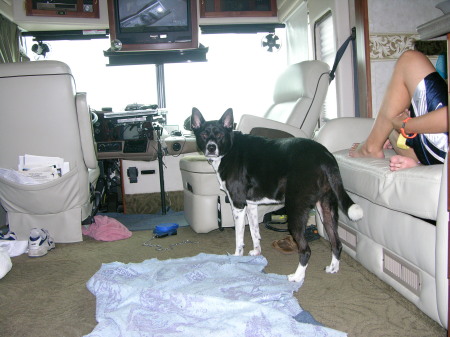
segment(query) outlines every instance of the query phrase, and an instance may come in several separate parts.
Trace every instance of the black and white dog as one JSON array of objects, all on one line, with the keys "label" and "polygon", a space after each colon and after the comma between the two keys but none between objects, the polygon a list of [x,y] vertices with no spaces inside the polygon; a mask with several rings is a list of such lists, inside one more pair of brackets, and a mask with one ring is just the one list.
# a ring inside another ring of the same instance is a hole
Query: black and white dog
[{"label": "black and white dog", "polygon": [[261,252],[257,205],[284,202],[288,221],[288,228],[299,248],[299,264],[296,272],[288,277],[290,281],[303,282],[311,251],[304,235],[310,210],[317,205],[332,247],[332,262],[325,269],[327,273],[336,273],[339,269],[339,262],[342,246],[337,231],[338,205],[351,220],[356,221],[362,218],[363,214],[362,208],[353,202],[344,189],[338,165],[334,157],[324,146],[310,139],[297,138],[277,139],[273,140],[241,133],[233,130],[233,111],[229,108],[218,121],[206,121],[198,109],[192,108],[191,123],[199,149],[203,152],[216,171],[221,189],[227,193],[231,201],[236,233],[236,248],[235,255],[243,255],[244,244],[245,214],[247,214],[253,245],[250,255],[259,255]]}]

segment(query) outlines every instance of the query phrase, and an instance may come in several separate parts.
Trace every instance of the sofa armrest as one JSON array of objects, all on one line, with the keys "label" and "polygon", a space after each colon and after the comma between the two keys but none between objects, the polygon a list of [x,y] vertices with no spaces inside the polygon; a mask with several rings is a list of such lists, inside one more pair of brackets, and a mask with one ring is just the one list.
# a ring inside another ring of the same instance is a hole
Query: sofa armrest
[{"label": "sofa armrest", "polygon": [[448,270],[448,250],[449,226],[448,199],[448,175],[448,156],[447,156],[443,170],[440,193],[439,198],[438,213],[436,225],[436,263],[435,277],[436,279],[436,292],[438,309],[438,313],[441,323],[444,328],[448,329],[448,312],[449,308],[448,297],[448,281],[447,276]]},{"label": "sofa armrest", "polygon": [[344,118],[331,119],[318,132],[313,139],[325,146],[330,152],[334,152],[350,148],[353,143],[359,143],[365,141],[371,130],[374,120],[375,119],[368,118],[342,117]]},{"label": "sofa armrest", "polygon": [[262,117],[252,115],[244,114],[241,118],[237,127],[237,131],[238,130],[245,134],[250,134],[253,129],[258,128],[275,130],[284,132],[294,137],[309,138],[305,132],[296,127],[283,123],[273,120]]}]

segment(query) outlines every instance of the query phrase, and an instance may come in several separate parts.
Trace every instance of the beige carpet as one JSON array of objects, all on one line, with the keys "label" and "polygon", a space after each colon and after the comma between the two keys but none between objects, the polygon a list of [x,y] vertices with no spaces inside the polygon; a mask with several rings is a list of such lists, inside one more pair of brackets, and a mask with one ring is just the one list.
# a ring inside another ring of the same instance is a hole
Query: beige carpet
[{"label": "beige carpet", "polygon": [[[103,263],[115,262],[138,262],[152,258],[165,259],[192,256],[202,253],[223,254],[234,252],[234,230],[230,228],[205,234],[196,234],[188,227],[179,228],[178,235],[150,241],[167,248],[174,243],[173,249],[158,251],[142,244],[152,237],[151,231],[135,231],[130,239],[113,242],[99,242],[86,237],[84,242],[69,244],[60,244],[46,256],[38,258],[29,258],[26,254],[13,258],[13,269],[0,282],[0,336],[40,337],[67,336],[80,336],[90,333],[95,326],[95,298],[84,285]],[[326,274],[323,269],[330,262],[331,254],[327,241],[319,240],[311,243],[312,255],[307,272],[305,283],[295,295],[303,309],[307,310],[320,322],[329,327],[347,332],[349,336],[418,336],[446,337],[446,331],[391,288],[375,277],[347,255],[343,254],[340,272],[333,275]],[[298,257],[294,255],[285,256],[270,247],[273,240],[282,238],[286,235],[262,228],[262,238],[263,254],[269,261],[266,271],[270,273],[287,274],[294,272],[298,264]],[[247,252],[251,245],[250,234],[246,231]],[[198,243],[178,244],[186,240],[197,241]]]}]

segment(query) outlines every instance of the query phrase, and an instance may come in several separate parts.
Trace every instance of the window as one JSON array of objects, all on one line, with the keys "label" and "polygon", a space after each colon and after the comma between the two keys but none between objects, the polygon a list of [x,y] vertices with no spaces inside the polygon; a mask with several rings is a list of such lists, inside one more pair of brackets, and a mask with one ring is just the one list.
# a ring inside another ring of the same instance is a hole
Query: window
[{"label": "window", "polygon": [[[44,59],[57,60],[67,63],[71,69],[75,79],[77,92],[86,92],[89,105],[95,110],[100,110],[104,107],[111,107],[116,111],[123,111],[127,104],[139,102],[137,103],[153,104],[157,102],[156,92],[155,67],[151,65],[141,66],[117,67],[105,67],[109,60],[103,55],[103,51],[109,48],[109,40],[105,39],[98,39],[94,40],[70,41],[55,41],[45,42],[50,46],[50,50]],[[34,43],[27,37],[27,45],[28,55],[31,60],[36,59],[36,54],[31,52],[31,48]]]},{"label": "window", "polygon": [[[315,58],[328,64],[332,69],[336,53],[333,22],[332,12],[328,12],[321,18],[315,22],[314,29],[315,53]],[[327,95],[320,118],[321,123],[325,123],[331,119],[337,118],[337,97],[335,81],[332,81],[329,86]]]},{"label": "window", "polygon": [[309,36],[311,36],[310,31],[309,19],[308,14],[308,10],[306,2],[304,2],[296,8],[297,9],[286,18],[286,29],[287,49],[288,63],[292,64],[312,59],[313,51],[311,42]]},{"label": "window", "polygon": [[[193,106],[199,108],[207,119],[217,119],[229,107],[234,109],[236,123],[241,115],[246,113],[262,115],[272,102],[273,85],[277,77],[286,67],[286,54],[283,47],[277,52],[270,53],[261,47],[261,40],[267,33],[257,34],[215,34],[201,35],[200,42],[210,48],[207,56],[208,62],[173,64],[164,65],[166,101],[168,124],[182,126],[183,122],[190,114]],[[109,39],[82,41],[49,41],[50,49],[45,59],[59,60],[68,64],[74,75],[78,91],[87,93],[88,102],[93,109],[99,110],[103,107],[112,107],[114,111],[123,111],[126,105],[133,103],[148,104],[157,104],[156,65],[115,66],[107,67],[108,59],[103,55],[103,51],[109,48]],[[27,53],[33,61],[37,55],[30,51],[34,42],[27,38]],[[284,30],[280,29],[276,33],[284,42]]]}]

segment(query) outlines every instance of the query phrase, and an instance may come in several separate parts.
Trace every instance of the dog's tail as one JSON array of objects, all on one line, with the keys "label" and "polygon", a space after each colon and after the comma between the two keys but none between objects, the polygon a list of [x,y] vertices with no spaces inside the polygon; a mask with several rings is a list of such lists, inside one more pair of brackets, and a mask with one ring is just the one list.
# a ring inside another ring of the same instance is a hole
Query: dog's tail
[{"label": "dog's tail", "polygon": [[336,163],[336,168],[330,172],[328,170],[328,178],[331,186],[338,200],[340,206],[342,210],[347,216],[350,220],[355,221],[360,220],[363,216],[363,210],[360,205],[356,204],[350,197],[344,188],[341,175]]}]

